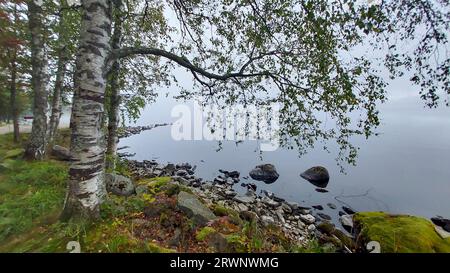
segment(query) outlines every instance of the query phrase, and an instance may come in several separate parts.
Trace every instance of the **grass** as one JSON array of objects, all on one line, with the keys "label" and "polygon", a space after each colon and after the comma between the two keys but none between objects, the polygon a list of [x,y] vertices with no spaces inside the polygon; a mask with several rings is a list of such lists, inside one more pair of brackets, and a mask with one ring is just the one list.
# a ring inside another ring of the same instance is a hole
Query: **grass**
[{"label": "grass", "polygon": [[450,238],[442,239],[436,232],[432,223],[428,220],[418,217],[406,215],[392,215],[382,212],[363,212],[355,215],[354,220],[358,229],[360,230],[360,241],[364,244],[370,241],[376,241],[380,243],[381,247],[381,252],[388,253],[434,253],[439,252],[450,253]]},{"label": "grass", "polygon": [[[136,184],[142,188],[142,193],[129,197],[109,196],[101,206],[101,219],[95,223],[60,223],[58,219],[63,206],[68,169],[67,163],[49,159],[41,161],[25,161],[21,159],[22,149],[28,135],[22,134],[20,143],[12,143],[12,134],[0,135],[0,163],[3,167],[0,171],[0,252],[69,252],[66,246],[69,241],[76,241],[80,243],[82,252],[136,252],[167,253],[177,251],[199,252],[212,251],[207,242],[210,234],[218,233],[227,241],[229,252],[286,252],[294,247],[278,228],[261,228],[255,222],[242,219],[237,211],[217,205],[211,207],[219,218],[212,226],[197,229],[188,217],[175,209],[177,193],[182,190],[193,193],[190,189],[172,182],[170,177],[162,177],[140,180]],[[55,144],[68,147],[70,130],[62,130],[55,140]],[[175,227],[181,230],[181,245],[175,250],[169,247],[171,239],[175,233]],[[120,160],[116,171],[125,175],[129,174],[126,162]],[[153,206],[161,209],[159,215],[149,216],[143,212]]]},{"label": "grass", "polygon": [[61,208],[63,203],[65,191],[65,184],[67,176],[67,166],[61,162],[53,161],[31,162],[25,162],[21,160],[16,160],[11,163],[10,168],[2,173],[0,177],[0,241],[4,240],[8,236],[25,232],[32,228],[35,224],[43,220],[46,216],[56,214]]}]

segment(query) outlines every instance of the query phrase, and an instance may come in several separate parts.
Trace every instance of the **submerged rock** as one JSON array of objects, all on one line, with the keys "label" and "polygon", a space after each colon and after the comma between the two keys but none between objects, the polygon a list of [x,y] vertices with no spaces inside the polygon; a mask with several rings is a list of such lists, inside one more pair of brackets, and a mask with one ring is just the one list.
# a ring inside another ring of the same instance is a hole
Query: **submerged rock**
[{"label": "submerged rock", "polygon": [[251,178],[258,181],[262,181],[268,184],[274,183],[279,177],[279,175],[274,165],[270,164],[265,164],[257,166],[252,170],[251,170],[249,174]]},{"label": "submerged rock", "polygon": [[322,213],[318,212],[320,213],[317,213],[318,216],[323,219],[326,220],[330,221],[332,219],[329,215]]},{"label": "submerged rock", "polygon": [[105,175],[105,180],[106,190],[111,193],[116,195],[123,196],[130,196],[136,193],[134,184],[133,183],[130,178],[121,175],[108,173],[106,174]]},{"label": "submerged rock", "polygon": [[342,207],[343,211],[348,214],[351,215],[355,214],[356,212],[356,211],[349,207],[343,206]]},{"label": "submerged rock", "polygon": [[300,176],[314,185],[320,188],[324,188],[328,185],[329,179],[329,174],[326,168],[320,166],[316,166],[311,168],[300,174]]}]

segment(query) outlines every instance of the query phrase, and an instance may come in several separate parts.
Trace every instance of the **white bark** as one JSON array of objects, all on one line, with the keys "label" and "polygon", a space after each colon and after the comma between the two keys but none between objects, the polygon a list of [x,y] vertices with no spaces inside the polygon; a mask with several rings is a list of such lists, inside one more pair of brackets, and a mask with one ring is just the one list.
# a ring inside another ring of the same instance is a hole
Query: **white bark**
[{"label": "white bark", "polygon": [[83,0],[82,4],[84,13],[82,19],[80,38],[74,82],[75,86],[71,120],[72,137],[71,142],[71,153],[73,157],[69,172],[69,187],[62,219],[76,219],[97,218],[99,214],[99,206],[105,194],[104,179],[104,166],[105,152],[104,137],[102,129],[104,109],[104,100],[106,80],[106,63],[110,49],[111,25],[111,2],[107,0]]},{"label": "white bark", "polygon": [[46,83],[47,81],[47,68],[48,64],[44,48],[43,23],[43,13],[41,3],[35,0],[31,0],[27,1],[28,7],[29,26],[31,37],[31,41],[30,45],[31,51],[32,75],[31,84],[34,96],[33,111],[33,117],[32,130],[26,150],[26,157],[30,159],[41,159],[45,156],[47,117],[47,112],[48,96]]}]

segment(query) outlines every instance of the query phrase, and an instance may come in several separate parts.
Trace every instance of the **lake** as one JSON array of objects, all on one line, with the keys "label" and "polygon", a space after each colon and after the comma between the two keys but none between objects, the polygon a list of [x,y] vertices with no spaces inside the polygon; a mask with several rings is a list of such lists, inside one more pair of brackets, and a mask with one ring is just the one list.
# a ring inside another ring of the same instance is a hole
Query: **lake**
[{"label": "lake", "polygon": [[[219,174],[219,169],[240,171],[242,177],[247,176],[250,170],[257,165],[264,163],[271,163],[275,165],[280,176],[276,182],[269,185],[248,179],[257,184],[259,190],[268,190],[289,201],[294,201],[306,206],[323,205],[326,213],[337,219],[338,210],[327,208],[326,203],[333,203],[339,206],[346,205],[358,211],[385,211],[430,217],[440,215],[450,219],[450,108],[442,107],[435,109],[424,108],[424,104],[415,92],[398,84],[390,86],[391,94],[388,102],[380,106],[382,125],[376,130],[382,134],[367,139],[357,138],[352,143],[360,147],[356,166],[344,165],[346,173],[341,173],[334,152],[328,153],[319,148],[310,150],[306,155],[299,157],[297,151],[280,148],[272,152],[265,152],[261,155],[256,151],[259,144],[255,141],[248,141],[237,145],[232,141],[223,142],[222,149],[218,151],[218,142],[202,140],[194,141],[176,141],[172,139],[170,126],[156,128],[121,140],[119,146],[131,146],[126,152],[136,153],[134,160],[155,159],[162,163],[170,162],[175,163],[188,162],[197,166],[196,175],[210,181]],[[136,125],[147,125],[157,123],[173,122],[177,119],[170,116],[173,105],[180,103],[169,97],[160,96],[156,102],[146,107]],[[315,192],[316,187],[300,177],[300,173],[313,166],[326,166],[331,176],[327,189],[328,193]],[[240,183],[235,186],[238,191],[245,192]],[[191,107],[193,102],[187,102]]]}]

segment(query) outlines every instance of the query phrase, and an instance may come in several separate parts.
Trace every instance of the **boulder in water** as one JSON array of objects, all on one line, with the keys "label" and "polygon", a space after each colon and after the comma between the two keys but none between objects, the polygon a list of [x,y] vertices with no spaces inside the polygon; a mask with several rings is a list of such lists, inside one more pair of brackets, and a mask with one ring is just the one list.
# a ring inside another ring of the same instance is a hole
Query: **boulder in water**
[{"label": "boulder in water", "polygon": [[300,174],[300,176],[314,185],[320,188],[324,188],[328,185],[329,179],[329,174],[326,168],[320,166],[316,166],[311,168]]},{"label": "boulder in water", "polygon": [[274,183],[279,177],[279,175],[274,165],[270,164],[265,164],[257,166],[249,173],[249,174],[251,178],[255,180],[262,181],[268,184]]}]

